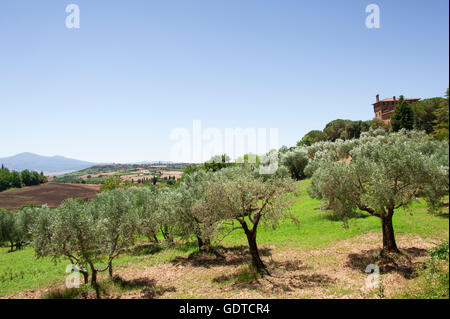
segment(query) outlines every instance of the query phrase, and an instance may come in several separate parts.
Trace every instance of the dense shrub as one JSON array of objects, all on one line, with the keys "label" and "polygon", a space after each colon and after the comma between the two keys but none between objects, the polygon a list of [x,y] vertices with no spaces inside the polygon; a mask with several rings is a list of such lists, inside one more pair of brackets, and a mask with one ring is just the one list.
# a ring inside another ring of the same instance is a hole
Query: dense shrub
[{"label": "dense shrub", "polygon": [[306,148],[297,148],[287,152],[283,154],[281,160],[281,164],[285,166],[289,171],[293,179],[300,180],[305,178],[306,176],[304,172],[305,167],[308,165],[309,159],[308,153]]}]

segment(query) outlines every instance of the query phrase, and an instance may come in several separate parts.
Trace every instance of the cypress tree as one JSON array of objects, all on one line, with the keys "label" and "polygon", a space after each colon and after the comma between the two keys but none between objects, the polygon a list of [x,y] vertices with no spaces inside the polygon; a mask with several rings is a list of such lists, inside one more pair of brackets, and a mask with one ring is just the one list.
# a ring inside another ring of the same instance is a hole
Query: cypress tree
[{"label": "cypress tree", "polygon": [[393,131],[398,131],[402,129],[412,130],[414,126],[414,116],[413,111],[409,103],[404,100],[403,96],[400,96],[399,102],[396,106],[391,119],[391,123]]}]

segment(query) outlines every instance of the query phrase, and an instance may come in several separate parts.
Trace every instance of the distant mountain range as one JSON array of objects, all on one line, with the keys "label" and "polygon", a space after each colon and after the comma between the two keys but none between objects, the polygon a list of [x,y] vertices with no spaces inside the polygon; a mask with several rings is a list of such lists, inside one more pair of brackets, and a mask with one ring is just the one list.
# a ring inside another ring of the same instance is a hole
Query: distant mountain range
[{"label": "distant mountain range", "polygon": [[98,165],[98,163],[94,163],[58,156],[48,157],[30,153],[21,153],[10,157],[0,158],[0,164],[11,170],[21,171],[27,169],[31,171],[36,171],[40,172],[42,171],[46,174],[51,174],[66,173],[80,170],[88,168],[92,166]]}]

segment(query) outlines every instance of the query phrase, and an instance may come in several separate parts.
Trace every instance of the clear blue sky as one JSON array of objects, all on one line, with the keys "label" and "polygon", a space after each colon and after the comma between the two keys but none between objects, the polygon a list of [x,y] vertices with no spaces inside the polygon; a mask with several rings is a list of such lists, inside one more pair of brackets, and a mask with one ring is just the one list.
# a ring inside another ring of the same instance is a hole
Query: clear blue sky
[{"label": "clear blue sky", "polygon": [[[1,0],[0,5],[0,158],[22,152],[32,152],[44,155],[59,155],[97,162],[128,162],[149,160],[169,160],[171,146],[170,133],[173,128],[182,127],[192,130],[192,120],[201,119],[204,127],[231,128],[279,128],[279,144],[291,146],[310,130],[323,128],[326,123],[337,118],[364,120],[373,118],[372,104],[378,92],[382,98],[401,95],[423,98],[443,96],[449,82],[449,5],[447,0],[420,1],[392,0],[303,1],[297,0],[132,0],[128,1],[46,0],[39,1]],[[365,7],[371,3],[379,4],[381,11],[381,29],[367,29]],[[81,29],[66,29],[66,6],[71,3],[79,4],[81,12]]]}]

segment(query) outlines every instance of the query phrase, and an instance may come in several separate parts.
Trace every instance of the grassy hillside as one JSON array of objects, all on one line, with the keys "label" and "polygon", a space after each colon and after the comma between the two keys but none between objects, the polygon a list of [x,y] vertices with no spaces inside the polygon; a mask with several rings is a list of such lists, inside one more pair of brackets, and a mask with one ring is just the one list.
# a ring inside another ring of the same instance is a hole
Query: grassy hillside
[{"label": "grassy hillside", "polygon": [[[292,208],[299,221],[298,225],[290,220],[282,221],[277,230],[262,228],[258,233],[258,242],[266,262],[277,269],[283,281],[277,287],[289,286],[280,290],[266,287],[275,285],[273,280],[259,281],[260,288],[254,287],[248,281],[248,263],[245,236],[241,230],[235,231],[220,244],[226,248],[230,248],[224,261],[217,260],[210,256],[197,257],[191,254],[197,250],[195,243],[177,243],[174,247],[163,249],[153,246],[143,246],[131,253],[121,256],[116,262],[116,274],[132,279],[145,277],[149,280],[158,280],[158,285],[173,284],[175,289],[163,296],[171,298],[278,297],[306,298],[311,297],[373,297],[378,295],[360,288],[367,274],[352,263],[370,259],[375,249],[381,248],[381,225],[377,218],[364,214],[349,221],[349,228],[344,228],[342,222],[333,220],[329,212],[321,210],[319,202],[309,197],[305,191],[310,181],[301,181],[299,185],[299,192],[294,197],[295,203]],[[56,264],[47,258],[36,260],[32,247],[11,253],[6,248],[0,248],[0,296],[15,294],[23,290],[38,290],[43,288],[60,286],[64,284],[66,260]],[[400,249],[407,249],[412,252],[418,252],[416,257],[423,257],[428,249],[449,238],[449,229],[448,208],[443,208],[440,215],[430,215],[426,212],[425,203],[420,201],[405,210],[398,210],[394,216],[394,225]],[[392,281],[392,296],[412,281],[397,278],[397,273],[390,273],[384,278],[387,282]],[[26,297],[34,296],[35,292],[23,293],[19,296]],[[142,287],[138,285],[130,288],[131,292]],[[246,290],[247,295],[240,295]]]}]

